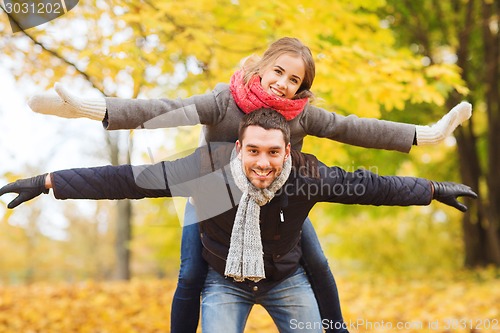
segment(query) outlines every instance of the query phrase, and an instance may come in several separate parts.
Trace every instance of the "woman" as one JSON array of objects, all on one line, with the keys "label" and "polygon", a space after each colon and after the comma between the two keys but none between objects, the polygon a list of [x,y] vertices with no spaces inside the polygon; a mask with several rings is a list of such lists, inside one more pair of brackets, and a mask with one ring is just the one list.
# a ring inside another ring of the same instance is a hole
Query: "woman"
[{"label": "woman", "polygon": [[[310,90],[315,76],[315,65],[310,49],[294,38],[282,38],[270,45],[261,58],[248,57],[240,70],[234,73],[229,84],[218,84],[211,93],[174,100],[134,100],[113,98],[81,99],[71,95],[60,85],[56,84],[57,96],[46,94],[35,96],[29,101],[30,107],[37,112],[70,118],[85,117],[102,121],[108,130],[123,129],[171,127],[199,124],[203,124],[202,142],[236,142],[239,123],[244,114],[264,107],[273,109],[284,115],[290,125],[292,149],[301,150],[305,135],[313,135],[363,147],[386,149],[408,152],[413,144],[417,145],[434,144],[440,142],[460,124],[471,116],[471,107],[469,103],[461,103],[454,108],[434,126],[422,126],[349,116],[345,117],[311,105],[309,100],[314,96]],[[188,203],[183,231],[181,250],[181,265],[178,284],[172,307],[172,332],[195,332],[199,316],[200,294],[208,268],[201,256],[202,247],[197,228],[197,219],[192,205]],[[336,284],[311,223],[307,218],[303,226],[302,240],[303,263],[316,296],[322,317],[330,322],[335,332],[348,332],[341,328],[343,322]]]}]

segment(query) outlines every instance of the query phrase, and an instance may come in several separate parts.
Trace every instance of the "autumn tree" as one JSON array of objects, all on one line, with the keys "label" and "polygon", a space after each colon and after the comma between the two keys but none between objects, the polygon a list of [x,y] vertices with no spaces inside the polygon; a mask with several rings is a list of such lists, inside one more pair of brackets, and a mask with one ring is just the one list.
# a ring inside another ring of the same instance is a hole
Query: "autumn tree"
[{"label": "autumn tree", "polygon": [[[470,89],[470,94],[466,97],[474,106],[473,116],[468,126],[458,129],[455,134],[460,177],[463,182],[470,185],[480,193],[479,199],[468,203],[471,208],[463,217],[462,223],[465,248],[465,265],[469,267],[482,266],[490,264],[500,265],[500,178],[498,172],[500,164],[500,0],[455,0],[414,2],[410,1],[389,1],[383,12],[386,20],[394,30],[399,43],[405,45],[412,45],[415,53],[426,57],[431,64],[453,63],[459,66],[462,78]],[[446,98],[446,106],[451,107],[465,97],[453,92]]]}]

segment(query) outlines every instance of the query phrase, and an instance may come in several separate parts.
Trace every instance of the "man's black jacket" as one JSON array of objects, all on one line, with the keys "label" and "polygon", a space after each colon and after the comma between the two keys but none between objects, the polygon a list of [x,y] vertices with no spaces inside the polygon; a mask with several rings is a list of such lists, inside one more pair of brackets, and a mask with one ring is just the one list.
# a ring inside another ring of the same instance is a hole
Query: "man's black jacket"
[{"label": "man's black jacket", "polygon": [[[199,148],[193,154],[181,159],[143,166],[122,165],[64,170],[50,173],[55,197],[59,199],[139,199],[147,197],[192,197],[196,206],[204,251],[203,256],[213,268],[223,275],[233,225],[241,193],[233,181],[229,165],[233,144],[221,143]],[[327,167],[311,155],[292,151],[293,168],[289,178],[283,187],[269,203],[261,207],[261,231],[264,253],[266,279],[256,283],[250,282],[236,283],[242,288],[256,292],[264,292],[285,278],[297,269],[301,255],[300,236],[302,225],[309,212],[317,202],[326,202],[350,204],[401,206],[416,205],[427,205],[432,201],[431,185],[427,179],[410,177],[380,176],[365,170],[347,172],[337,167]]]}]

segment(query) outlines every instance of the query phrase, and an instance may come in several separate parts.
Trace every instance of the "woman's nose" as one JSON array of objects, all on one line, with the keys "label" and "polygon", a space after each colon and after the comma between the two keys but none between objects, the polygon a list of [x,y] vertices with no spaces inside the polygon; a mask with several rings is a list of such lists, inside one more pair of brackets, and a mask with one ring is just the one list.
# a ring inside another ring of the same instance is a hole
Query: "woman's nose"
[{"label": "woman's nose", "polygon": [[277,80],[277,85],[281,87],[285,87],[286,85],[286,79],[285,77],[281,77],[281,78]]}]

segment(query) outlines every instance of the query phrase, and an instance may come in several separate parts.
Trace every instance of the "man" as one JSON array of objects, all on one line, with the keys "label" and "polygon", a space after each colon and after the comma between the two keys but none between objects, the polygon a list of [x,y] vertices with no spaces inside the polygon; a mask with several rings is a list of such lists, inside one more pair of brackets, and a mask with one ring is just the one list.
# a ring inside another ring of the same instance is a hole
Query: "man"
[{"label": "man", "polygon": [[253,304],[262,304],[270,314],[281,332],[321,332],[328,324],[321,321],[316,301],[309,283],[299,263],[301,255],[300,234],[302,223],[316,202],[334,202],[350,204],[387,205],[429,205],[433,198],[464,212],[468,207],[456,200],[458,196],[478,197],[469,187],[461,184],[435,182],[420,178],[406,177],[382,177],[361,169],[351,173],[336,167],[327,167],[312,156],[290,150],[290,129],[284,117],[271,110],[264,109],[247,114],[240,125],[237,145],[214,144],[198,149],[190,156],[171,162],[163,162],[155,165],[135,167],[128,165],[65,170],[18,181],[0,188],[0,195],[10,192],[20,193],[7,207],[12,208],[52,188],[57,199],[138,199],[146,197],[175,196],[193,197],[200,221],[199,227],[204,250],[203,254],[210,266],[202,297],[202,327],[204,332],[242,332]]}]

